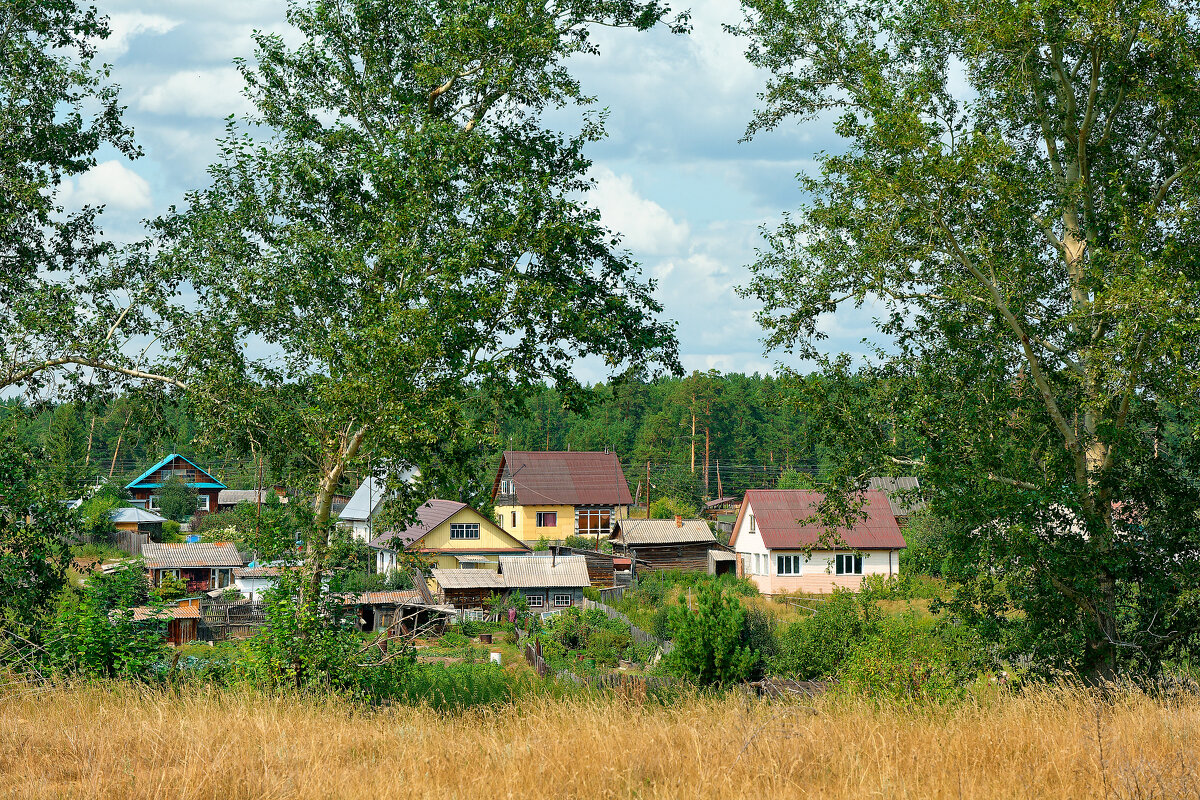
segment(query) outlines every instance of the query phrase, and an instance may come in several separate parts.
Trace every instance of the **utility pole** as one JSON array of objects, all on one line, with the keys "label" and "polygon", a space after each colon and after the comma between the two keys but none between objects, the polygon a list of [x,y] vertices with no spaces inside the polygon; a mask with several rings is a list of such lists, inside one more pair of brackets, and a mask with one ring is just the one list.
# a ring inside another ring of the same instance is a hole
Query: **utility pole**
[{"label": "utility pole", "polygon": [[705,446],[704,479],[705,495],[709,496],[710,485],[709,466],[710,444],[710,428],[706,424],[705,430],[706,441]]},{"label": "utility pole", "polygon": [[646,466],[646,513],[645,517],[648,521],[650,517],[650,460],[648,460]]},{"label": "utility pole", "polygon": [[694,407],[694,397],[693,399],[693,405],[691,425],[691,471],[694,475],[696,462],[695,453],[696,418]]},{"label": "utility pole", "polygon": [[717,459],[716,462],[717,483],[718,489],[718,497],[723,498],[724,496],[722,487],[720,471],[719,466],[719,459]]}]

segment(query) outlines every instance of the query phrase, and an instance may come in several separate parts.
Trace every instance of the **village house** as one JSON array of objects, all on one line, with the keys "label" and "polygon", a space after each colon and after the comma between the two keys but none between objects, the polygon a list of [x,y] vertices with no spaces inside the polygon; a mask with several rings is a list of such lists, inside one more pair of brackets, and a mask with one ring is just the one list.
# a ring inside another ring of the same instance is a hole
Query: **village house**
[{"label": "village house", "polygon": [[153,511],[158,508],[157,501],[163,485],[172,478],[177,478],[197,492],[197,513],[201,514],[217,510],[220,491],[227,488],[221,481],[182,455],[171,454],[153,466],[137,478],[126,485],[126,489],[132,494],[134,504]]},{"label": "village house", "polygon": [[278,498],[281,504],[285,504],[289,501],[286,490],[280,486],[266,488],[241,490],[237,489],[225,489],[220,491],[217,500],[217,511],[224,511],[232,510],[242,503],[248,503],[252,505],[265,504],[272,495]]},{"label": "village house", "polygon": [[609,538],[615,521],[626,517],[633,501],[617,456],[608,452],[546,452],[506,451],[501,459],[493,485],[492,498],[500,527],[529,545],[533,545],[543,538],[551,542],[562,542],[571,535],[601,539]]},{"label": "village house", "polygon": [[[394,493],[388,489],[387,481],[380,476],[370,475],[363,479],[359,486],[337,514],[337,525],[349,530],[354,539],[364,542],[369,542],[376,538],[375,521],[383,509],[384,504]],[[401,482],[408,483],[419,477],[419,470],[405,470],[398,478]]]},{"label": "village house", "polygon": [[369,545],[377,550],[377,572],[382,574],[401,567],[400,552],[415,553],[432,566],[445,569],[463,568],[498,571],[500,556],[529,552],[529,548],[519,539],[500,528],[496,523],[465,503],[431,498],[417,509],[417,521],[402,530],[379,533]]},{"label": "village house", "polygon": [[226,588],[234,585],[234,570],[242,567],[243,561],[235,545],[228,543],[149,543],[142,545],[141,551],[152,587],[160,586],[164,577],[168,576],[185,581],[187,594],[191,594]]},{"label": "village house", "polygon": [[737,573],[753,581],[761,592],[767,595],[794,592],[825,593],[836,587],[858,589],[865,575],[891,576],[899,574],[899,551],[905,547],[905,541],[884,492],[869,491],[864,494],[863,518],[852,526],[830,530],[815,520],[808,525],[801,522],[813,519],[823,498],[822,493],[806,490],[750,490],[745,495],[730,543],[737,556]]},{"label": "village house", "polygon": [[550,553],[534,553],[525,555],[501,556],[499,574],[481,570],[457,569],[432,569],[433,581],[446,602],[458,608],[482,608],[490,594],[520,594],[532,612],[541,612],[581,605],[583,598],[583,589],[590,586],[587,562],[582,556],[560,556]]},{"label": "village house", "polygon": [[643,564],[650,569],[674,569],[707,571],[709,566],[708,551],[714,549],[725,550],[713,534],[707,522],[702,519],[683,519],[680,515],[670,519],[626,519],[618,521],[612,535],[613,552],[637,558],[640,568]]}]

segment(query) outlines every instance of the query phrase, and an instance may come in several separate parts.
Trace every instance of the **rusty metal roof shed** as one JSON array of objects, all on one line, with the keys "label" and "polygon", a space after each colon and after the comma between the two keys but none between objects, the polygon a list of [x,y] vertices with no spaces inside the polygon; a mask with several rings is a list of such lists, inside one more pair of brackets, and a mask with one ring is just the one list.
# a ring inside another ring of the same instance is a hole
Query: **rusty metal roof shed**
[{"label": "rusty metal roof shed", "polygon": [[501,479],[507,468],[515,485],[515,492],[518,505],[630,505],[633,501],[619,461],[614,452],[566,452],[506,451],[502,458],[493,487],[492,496],[493,501],[499,492]]}]

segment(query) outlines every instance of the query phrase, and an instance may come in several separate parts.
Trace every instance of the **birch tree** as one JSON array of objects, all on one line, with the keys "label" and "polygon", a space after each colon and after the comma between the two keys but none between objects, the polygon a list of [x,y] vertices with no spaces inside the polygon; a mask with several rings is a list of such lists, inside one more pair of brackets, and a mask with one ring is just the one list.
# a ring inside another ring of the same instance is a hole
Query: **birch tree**
[{"label": "birch tree", "polygon": [[301,43],[290,48],[280,34],[258,34],[255,60],[240,65],[258,114],[249,127],[231,123],[208,187],[188,196],[186,206],[157,223],[166,265],[197,287],[203,301],[170,342],[190,364],[189,388],[213,399],[208,429],[253,430],[268,406],[275,424],[262,439],[287,442],[308,460],[313,482],[313,530],[308,545],[308,592],[318,594],[333,499],[349,472],[381,467],[392,472],[432,464],[476,434],[472,396],[511,407],[543,380],[571,388],[576,360],[594,355],[617,377],[632,369],[678,368],[673,326],[656,319],[661,307],[614,235],[579,198],[589,187],[585,146],[602,136],[601,117],[584,113],[575,134],[560,134],[544,124],[545,111],[590,102],[564,64],[567,58],[596,51],[589,34],[596,24],[644,30],[658,24],[684,25],[656,3],[609,0],[533,3],[502,0],[395,2],[380,0],[317,0],[289,5],[288,18]]},{"label": "birch tree", "polygon": [[[876,302],[882,350],[869,367],[829,360],[830,375],[805,407],[842,422],[830,428],[854,469],[915,471],[937,509],[955,521],[959,611],[1031,653],[1102,674],[1138,662],[1153,666],[1194,639],[1198,552],[1196,504],[1180,453],[1159,454],[1154,443],[1161,402],[1195,403],[1200,363],[1197,198],[1200,163],[1200,29],[1196,2],[1105,0],[1027,3],[937,0],[896,3],[743,0],[749,59],[771,73],[748,135],[798,121],[828,121],[845,149],[818,155],[819,171],[800,180],[807,202],[770,232],[745,292],[762,300],[769,345],[821,358],[820,314]],[[865,411],[836,400],[841,391],[871,397]],[[896,427],[916,431],[916,440],[897,446]]]}]

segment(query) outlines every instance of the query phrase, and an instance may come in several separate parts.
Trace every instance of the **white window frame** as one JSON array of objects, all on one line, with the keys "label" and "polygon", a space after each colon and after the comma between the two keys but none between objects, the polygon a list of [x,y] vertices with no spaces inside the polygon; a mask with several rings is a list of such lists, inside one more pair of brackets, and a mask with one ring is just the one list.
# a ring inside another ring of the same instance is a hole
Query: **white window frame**
[{"label": "white window frame", "polygon": [[158,510],[159,508],[157,501],[160,497],[159,495],[151,494],[147,500],[147,504],[146,508],[149,510]]},{"label": "white window frame", "polygon": [[[863,575],[863,568],[864,556],[851,553],[844,554],[840,553],[835,555],[835,575]],[[848,562],[850,566],[848,570],[845,567]]]},{"label": "white window frame", "polygon": [[479,523],[450,523],[449,539],[458,541],[465,540],[478,540],[480,537],[480,528]]},{"label": "white window frame", "polygon": [[572,605],[572,596],[568,593],[555,593],[553,597],[553,605],[557,608],[568,607]]},{"label": "white window frame", "polygon": [[[540,511],[536,513],[536,527],[541,528],[547,527],[556,528],[558,524],[557,519],[558,511]],[[544,523],[545,515],[554,515],[554,525],[549,525]]]},{"label": "white window frame", "polygon": [[747,515],[748,523],[748,532],[752,534],[756,533],[756,528],[755,517],[752,513]]},{"label": "white window frame", "polygon": [[206,512],[211,510],[210,505],[210,495],[206,493],[197,494],[197,510]]},{"label": "white window frame", "polygon": [[544,599],[542,595],[527,595],[525,598],[528,608],[544,608]]},{"label": "white window frame", "polygon": [[[581,536],[610,535],[615,518],[615,509],[610,507],[575,508],[575,534]],[[597,527],[582,528],[580,524],[581,516],[589,518],[596,516]],[[607,513],[607,527],[600,527],[599,521],[604,513]]]},{"label": "white window frame", "polygon": [[776,567],[777,575],[784,576],[797,576],[801,574],[801,556],[793,554],[782,554],[776,556]]}]

